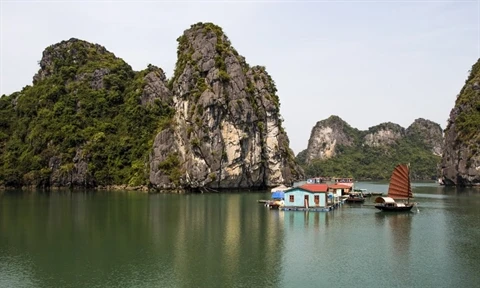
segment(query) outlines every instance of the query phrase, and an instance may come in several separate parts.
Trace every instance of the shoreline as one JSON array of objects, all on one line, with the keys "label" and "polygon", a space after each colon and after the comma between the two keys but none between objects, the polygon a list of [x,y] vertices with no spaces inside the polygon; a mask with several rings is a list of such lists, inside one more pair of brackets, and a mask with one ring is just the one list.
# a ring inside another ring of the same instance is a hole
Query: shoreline
[{"label": "shoreline", "polygon": [[126,185],[115,185],[91,187],[86,187],[76,186],[72,187],[64,186],[52,186],[47,188],[43,187],[28,186],[16,187],[12,187],[0,186],[0,193],[6,191],[12,191],[16,190],[28,192],[35,192],[40,191],[44,192],[69,191],[73,192],[92,191],[106,191],[111,192],[122,191],[135,192],[149,194],[210,194],[230,192],[241,192],[245,193],[264,192],[273,187],[267,187],[263,189],[257,188],[223,188],[216,190],[211,188],[203,187],[186,189],[184,188],[151,188],[146,185],[134,186],[130,186]]}]

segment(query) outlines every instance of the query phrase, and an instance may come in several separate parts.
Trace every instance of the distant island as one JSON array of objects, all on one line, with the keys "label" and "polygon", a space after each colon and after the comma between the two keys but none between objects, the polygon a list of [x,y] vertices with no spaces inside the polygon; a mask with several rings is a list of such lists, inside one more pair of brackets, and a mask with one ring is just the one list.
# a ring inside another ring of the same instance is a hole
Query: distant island
[{"label": "distant island", "polygon": [[320,121],[313,127],[308,144],[308,148],[297,155],[297,160],[304,168],[306,175],[311,177],[320,176],[352,177],[358,180],[388,180],[394,168],[398,163],[411,163],[411,178],[417,180],[437,180],[440,174],[439,166],[441,158],[443,142],[443,134],[440,125],[431,121],[421,118],[417,119],[406,129],[397,124],[388,122],[371,127],[365,132],[352,127],[338,116],[333,115],[327,119]]}]

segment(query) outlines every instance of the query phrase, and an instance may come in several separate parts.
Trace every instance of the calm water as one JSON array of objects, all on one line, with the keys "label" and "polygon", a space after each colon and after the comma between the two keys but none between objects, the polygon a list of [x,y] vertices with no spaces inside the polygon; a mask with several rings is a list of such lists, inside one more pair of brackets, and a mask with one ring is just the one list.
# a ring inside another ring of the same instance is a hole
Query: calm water
[{"label": "calm water", "polygon": [[[477,287],[480,282],[480,248],[480,189],[457,190],[438,187],[433,184],[413,183],[416,200],[419,204],[419,212],[393,214],[377,211],[369,200],[364,204],[344,205],[341,209],[331,212],[270,211],[255,200],[270,197],[269,193],[242,194],[152,195],[128,192],[54,192],[50,193],[16,192],[0,192],[0,287],[327,287],[471,287]],[[358,183],[357,187],[382,192],[388,190],[385,183]]]}]

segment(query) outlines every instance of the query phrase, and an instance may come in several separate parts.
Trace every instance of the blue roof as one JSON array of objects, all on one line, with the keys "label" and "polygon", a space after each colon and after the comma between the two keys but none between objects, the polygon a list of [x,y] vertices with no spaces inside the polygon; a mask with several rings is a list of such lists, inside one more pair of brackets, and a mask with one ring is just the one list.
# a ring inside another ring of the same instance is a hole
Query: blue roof
[{"label": "blue roof", "polygon": [[283,199],[284,197],[284,192],[280,192],[281,191],[277,192],[273,192],[272,195],[272,199]]}]

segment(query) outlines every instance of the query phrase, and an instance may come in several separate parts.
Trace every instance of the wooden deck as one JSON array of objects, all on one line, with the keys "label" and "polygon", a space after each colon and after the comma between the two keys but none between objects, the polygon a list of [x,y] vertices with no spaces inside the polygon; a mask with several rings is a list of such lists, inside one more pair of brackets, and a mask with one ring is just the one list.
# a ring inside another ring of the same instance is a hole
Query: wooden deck
[{"label": "wooden deck", "polygon": [[[264,204],[264,206],[284,211],[303,211],[322,212],[326,212],[331,211],[338,208],[339,207],[344,204],[344,200],[340,201],[336,203],[328,203],[326,207],[311,207],[307,208],[303,207],[291,207],[287,206],[282,207],[278,207],[278,205],[271,205],[275,201],[271,200],[265,200],[261,199],[256,202]],[[277,206],[275,207],[269,207],[271,206]]]},{"label": "wooden deck", "polygon": [[305,211],[322,212],[326,212],[334,210],[338,208],[345,203],[342,201],[332,204],[329,205],[325,207],[311,207],[307,208],[303,207],[279,207],[279,210],[288,211]]}]

